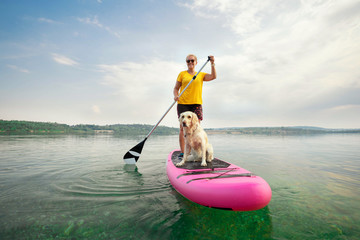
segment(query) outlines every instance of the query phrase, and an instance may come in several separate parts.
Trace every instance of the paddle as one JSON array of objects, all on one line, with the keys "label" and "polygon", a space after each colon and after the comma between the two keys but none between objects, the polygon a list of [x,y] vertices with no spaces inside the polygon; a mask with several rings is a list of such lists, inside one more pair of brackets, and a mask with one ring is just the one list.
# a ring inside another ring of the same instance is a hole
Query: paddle
[{"label": "paddle", "polygon": [[[176,100],[174,100],[174,101],[165,113],[161,118],[146,136],[143,141],[142,141],[132,148],[124,155],[123,160],[124,160],[126,164],[136,164],[140,156],[144,145],[149,136],[150,136],[166,115],[176,103]],[[200,69],[197,73],[178,96],[180,99],[180,97],[194,80],[201,71],[210,60],[210,58],[209,56],[207,60],[205,63]]]}]

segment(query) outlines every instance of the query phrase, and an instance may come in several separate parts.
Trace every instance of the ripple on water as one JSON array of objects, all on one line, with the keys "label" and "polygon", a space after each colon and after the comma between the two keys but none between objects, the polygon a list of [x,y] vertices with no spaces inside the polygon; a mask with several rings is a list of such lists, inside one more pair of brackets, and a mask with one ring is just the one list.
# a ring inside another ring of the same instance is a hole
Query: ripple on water
[{"label": "ripple on water", "polygon": [[64,197],[93,198],[93,199],[104,198],[127,198],[167,191],[170,185],[163,173],[160,177],[157,173],[147,173],[143,174],[139,172],[136,166],[125,165],[116,169],[107,169],[91,171],[80,175],[78,179],[64,179],[60,180],[54,184],[55,190]]}]

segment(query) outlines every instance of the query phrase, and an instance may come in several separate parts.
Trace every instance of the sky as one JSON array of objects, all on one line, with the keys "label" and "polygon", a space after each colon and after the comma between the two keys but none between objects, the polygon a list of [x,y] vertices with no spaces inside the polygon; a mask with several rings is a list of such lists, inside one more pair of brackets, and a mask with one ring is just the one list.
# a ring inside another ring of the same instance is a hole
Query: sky
[{"label": "sky", "polygon": [[[203,90],[204,128],[238,127],[309,126],[332,128],[360,128],[360,1],[356,0],[136,0],[69,0],[59,1],[37,0],[0,0],[0,119],[65,123],[70,125],[81,124],[156,124],[173,102],[173,90],[178,73],[186,69],[185,57],[189,54],[195,54],[198,59],[197,70],[205,63],[208,55],[214,55],[217,73],[217,80],[204,83]],[[166,116],[160,125],[178,127],[176,105]],[[209,73],[211,69],[209,64],[202,70]]]}]

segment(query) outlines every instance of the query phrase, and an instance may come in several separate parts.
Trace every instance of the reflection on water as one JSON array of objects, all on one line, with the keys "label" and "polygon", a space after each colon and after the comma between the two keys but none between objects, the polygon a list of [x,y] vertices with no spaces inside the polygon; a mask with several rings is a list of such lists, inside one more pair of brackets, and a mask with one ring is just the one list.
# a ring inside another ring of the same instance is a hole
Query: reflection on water
[{"label": "reflection on water", "polygon": [[176,198],[180,206],[180,210],[178,213],[178,218],[174,225],[171,226],[172,238],[170,239],[178,239],[178,235],[183,237],[180,239],[270,239],[272,235],[272,226],[270,212],[268,206],[260,210],[248,212],[236,212],[209,208],[192,203],[174,191],[172,193]]},{"label": "reflection on water", "polygon": [[270,204],[261,210],[250,212],[234,212],[208,208],[192,203],[177,193],[171,186],[166,175],[165,164],[168,153],[178,146],[177,136],[153,136],[147,141],[137,165],[124,165],[122,158],[125,152],[142,140],[142,136],[127,138],[103,135],[89,136],[0,136],[0,239],[50,239],[54,238],[125,239],[357,239],[360,235],[360,174],[360,135],[333,135],[281,137],[275,136],[210,135],[209,139],[213,145],[216,156],[241,166],[263,177],[271,186],[273,194]]}]

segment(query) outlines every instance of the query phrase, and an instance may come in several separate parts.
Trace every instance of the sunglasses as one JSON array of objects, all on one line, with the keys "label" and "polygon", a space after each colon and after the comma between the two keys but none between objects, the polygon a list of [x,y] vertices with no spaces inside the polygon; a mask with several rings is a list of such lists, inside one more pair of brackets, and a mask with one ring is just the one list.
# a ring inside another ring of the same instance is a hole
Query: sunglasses
[{"label": "sunglasses", "polygon": [[193,59],[189,59],[191,60],[186,60],[187,63],[191,63],[190,62],[194,63],[196,61]]}]

